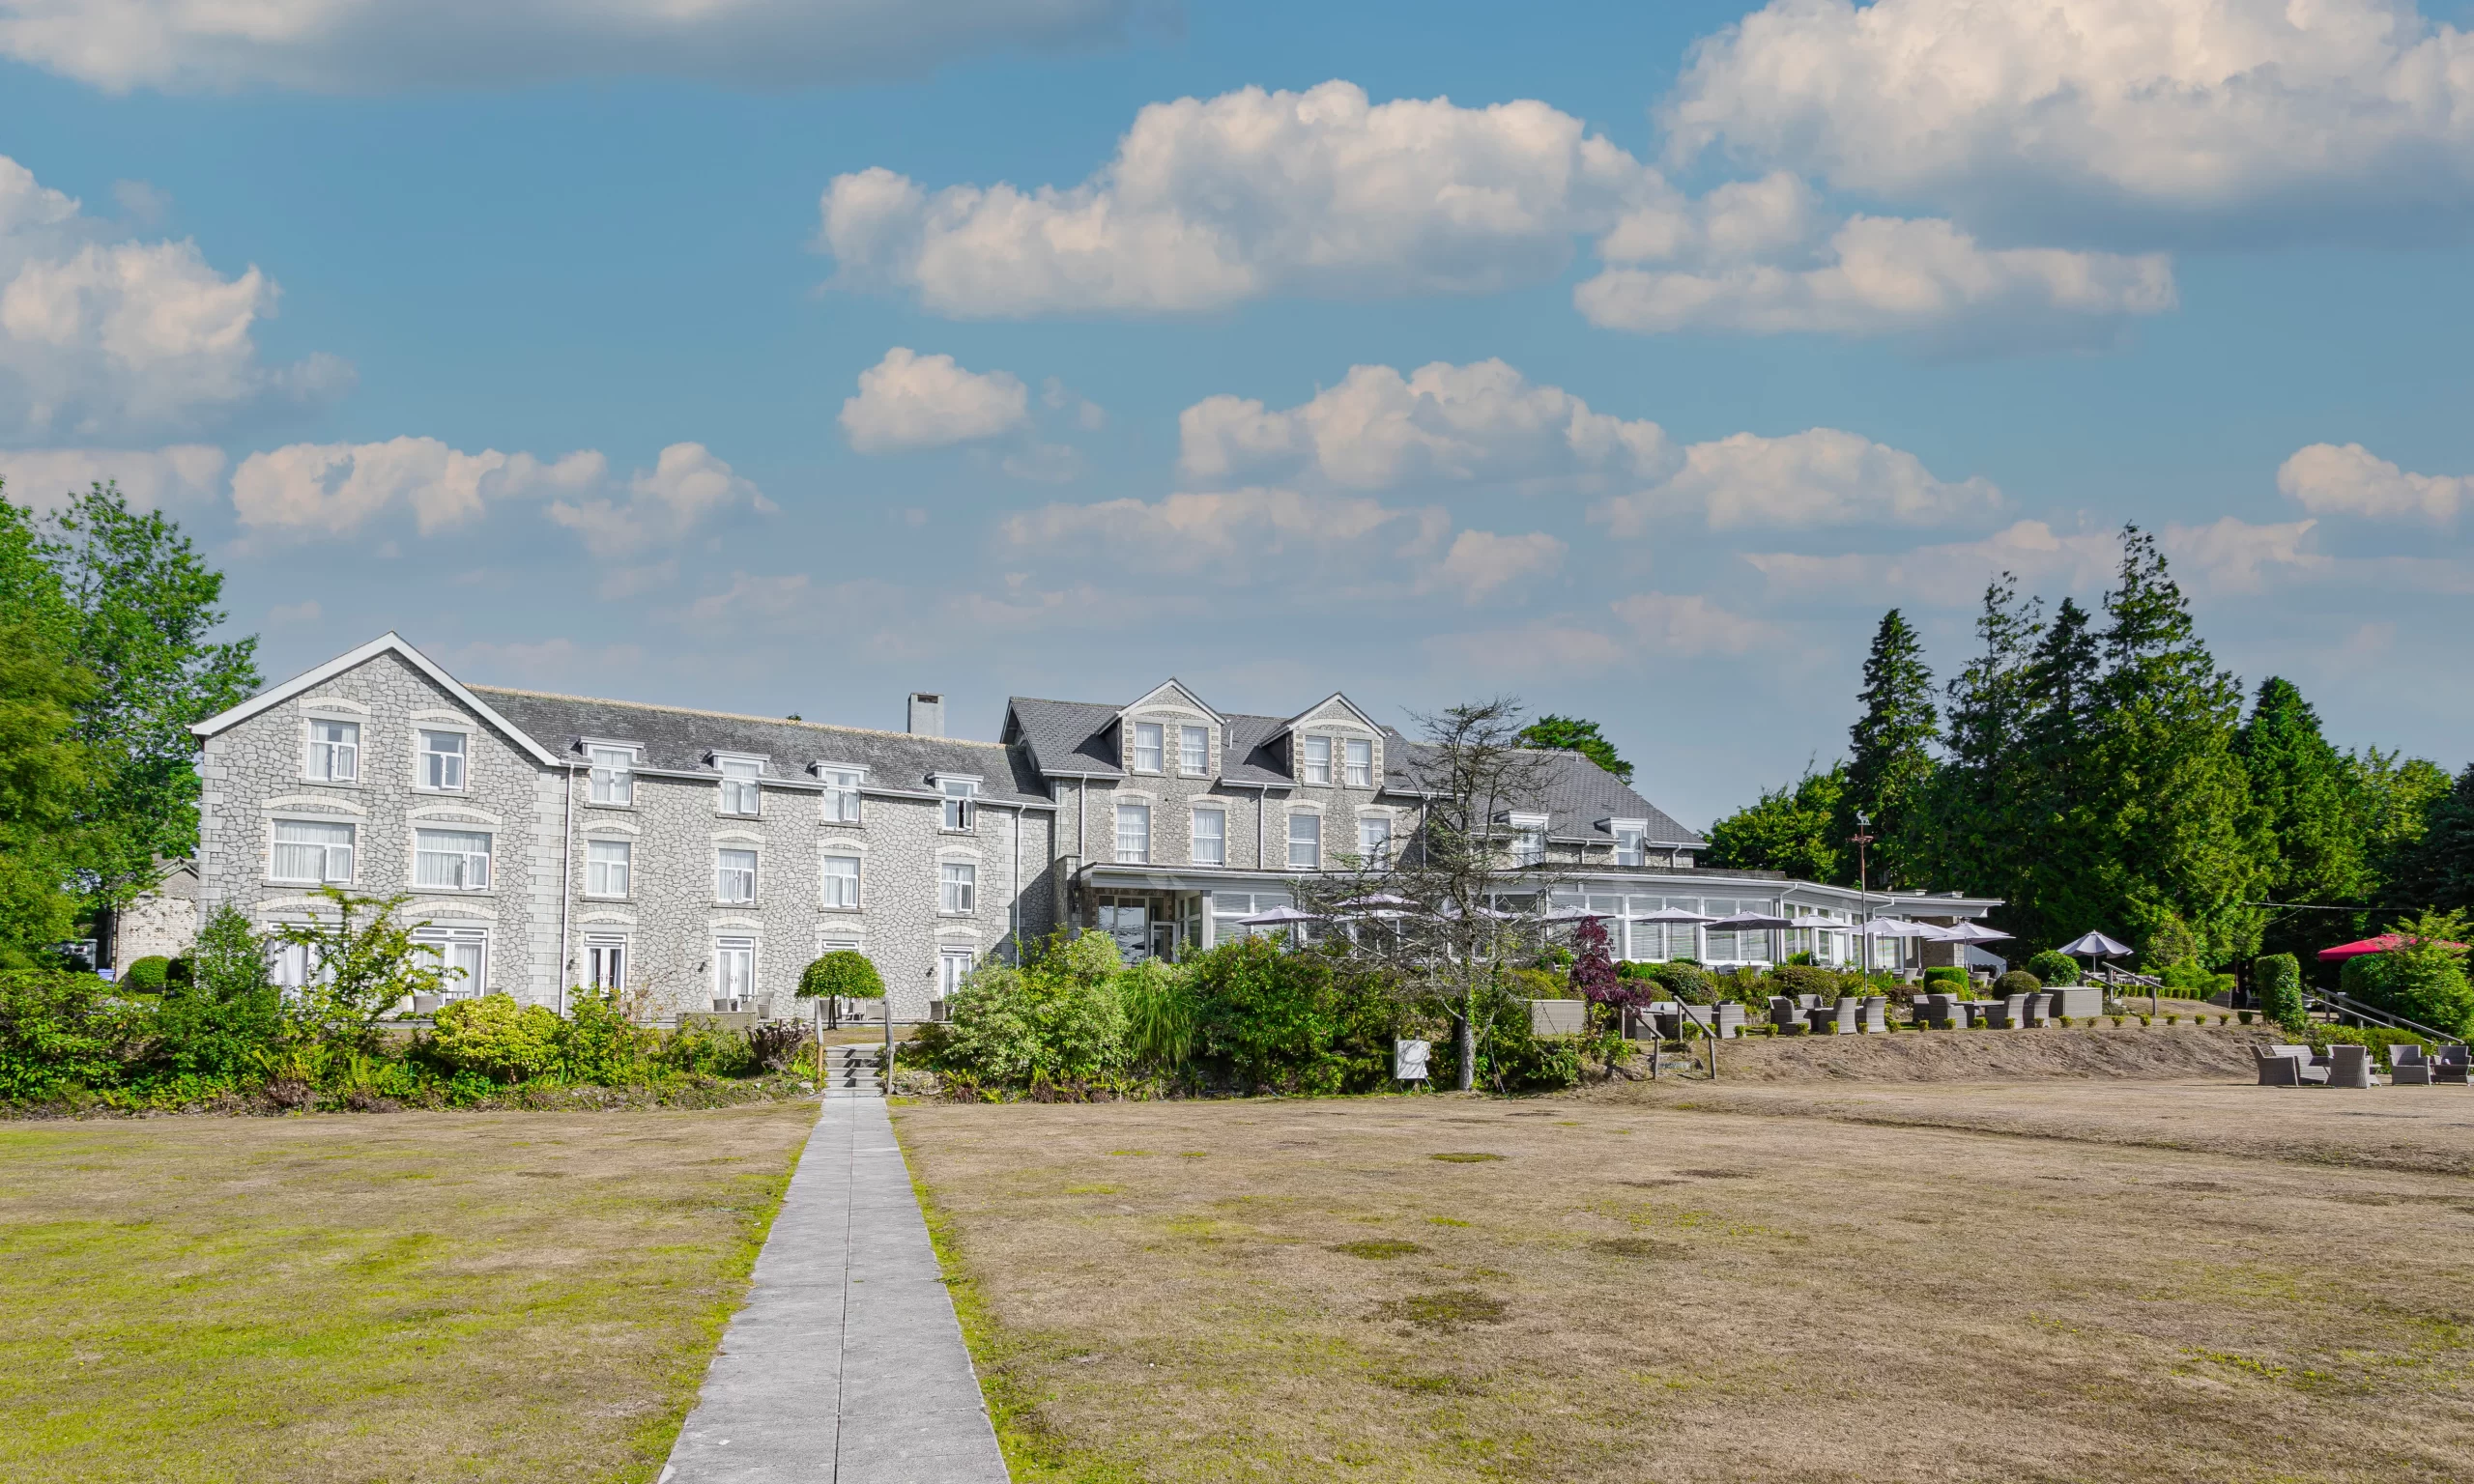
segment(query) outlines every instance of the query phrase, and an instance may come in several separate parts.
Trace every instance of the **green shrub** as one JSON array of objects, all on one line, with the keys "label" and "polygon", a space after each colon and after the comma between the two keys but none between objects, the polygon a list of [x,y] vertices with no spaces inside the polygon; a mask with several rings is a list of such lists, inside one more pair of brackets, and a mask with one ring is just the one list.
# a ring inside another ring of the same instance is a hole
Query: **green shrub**
[{"label": "green shrub", "polygon": [[2348,1043],[2372,1047],[2382,1065],[2390,1065],[2389,1048],[2402,1044],[2429,1044],[2425,1039],[2408,1032],[2387,1027],[2344,1026],[2331,1024],[2312,1027],[2309,1034],[2319,1043]]},{"label": "green shrub", "polygon": [[1967,970],[1959,966],[1944,965],[1925,968],[1921,977],[1926,985],[1942,985],[1947,987],[1931,992],[1964,992],[1971,981]]},{"label": "green shrub", "polygon": [[1151,958],[1126,969],[1115,982],[1125,1012],[1127,1055],[1133,1064],[1161,1075],[1171,1075],[1186,1066],[1194,1053],[1200,1011],[1191,987],[1191,971]]},{"label": "green shrub", "polygon": [[[1196,1006],[1195,1056],[1208,1071],[1241,1089],[1283,1093],[1327,1094],[1372,1090],[1389,1084],[1393,1035],[1402,1024],[1402,1007],[1376,979],[1345,973],[1339,961],[1318,953],[1286,953],[1257,938],[1219,946],[1190,962],[1190,985]],[[1504,983],[1481,997],[1493,1012],[1496,1035],[1513,1020],[1525,1036],[1529,1021],[1528,1000],[1544,975],[1540,971],[1512,969],[1503,972]]]},{"label": "green shrub", "polygon": [[2026,971],[2037,977],[2045,985],[2057,987],[2075,985],[2080,982],[2081,972],[2077,961],[2070,956],[2056,950],[2046,950],[2031,956],[2024,966]]},{"label": "green shrub", "polygon": [[501,1082],[525,1081],[556,1070],[561,1061],[561,1018],[546,1006],[522,1005],[504,992],[449,1001],[437,1011],[430,1043],[439,1057],[451,1069],[475,1072]]},{"label": "green shrub", "polygon": [[2153,972],[2161,982],[2161,994],[2165,997],[2199,1000],[2208,999],[2219,993],[2229,993],[2236,986],[2233,976],[2216,973],[2194,961],[2184,960],[2166,964]]},{"label": "green shrub", "polygon": [[47,1101],[75,1089],[98,1091],[119,1085],[138,1055],[150,1017],[143,1009],[112,993],[112,986],[92,974],[43,968],[0,969],[0,1101]]},{"label": "green shrub", "polygon": [[2300,965],[2296,956],[2287,953],[2260,956],[2254,963],[2252,976],[2263,1017],[2297,1034],[2305,1027],[2306,1019]]},{"label": "green shrub", "polygon": [[651,1056],[654,1066],[663,1070],[685,1075],[718,1078],[749,1077],[761,1070],[761,1064],[750,1036],[714,1025],[690,1023],[663,1038]]},{"label": "green shrub", "polygon": [[2044,987],[2043,982],[2034,974],[2022,970],[2009,970],[1998,978],[1993,987],[1995,994],[2005,997],[2016,994],[2032,994],[2041,992]]},{"label": "green shrub", "polygon": [[565,1080],[610,1087],[628,1086],[647,1080],[652,1068],[651,1053],[658,1041],[655,1033],[632,1023],[624,1013],[616,989],[578,988],[570,994],[569,1014],[560,1027],[557,1043],[557,1070]]},{"label": "green shrub", "polygon": [[1007,1087],[1086,1081],[1112,1073],[1127,1061],[1126,1007],[1113,983],[1121,964],[1111,936],[1087,930],[1068,942],[1059,933],[1032,951],[1021,967],[986,963],[972,973],[949,1002],[947,1023],[927,1028],[914,1043],[931,1066],[963,1073],[982,1083]]},{"label": "green shrub", "polygon": [[1640,977],[1651,980],[1663,987],[1667,997],[1688,1004],[1711,1004],[1719,999],[1716,977],[1698,964],[1681,961],[1636,965]]},{"label": "green shrub", "polygon": [[203,923],[185,977],[169,975],[154,1017],[163,1064],[172,1076],[239,1081],[250,1077],[260,1050],[276,1044],[293,1032],[280,990],[273,982],[263,940],[238,909],[226,902]]},{"label": "green shrub", "polygon": [[2469,985],[2463,964],[2466,949],[2450,945],[2464,943],[2473,931],[2462,913],[2429,913],[2393,928],[2405,940],[2397,949],[2348,959],[2341,972],[2341,987],[2347,994],[2395,1014],[2450,1034],[2464,1035],[2474,1030],[2474,985]]},{"label": "green shrub", "polygon": [[[1480,994],[1476,1066],[1473,1081],[1478,1089],[1505,1094],[1559,1090],[1576,1085],[1581,1076],[1583,1039],[1571,1037],[1541,1037],[1534,1034],[1525,1004],[1498,990]],[[1457,1083],[1457,1037],[1446,1034],[1437,1038],[1432,1064],[1434,1085],[1448,1087]]]},{"label": "green shrub", "polygon": [[1848,977],[1827,967],[1790,964],[1774,969],[1769,977],[1769,992],[1791,996],[1813,994],[1827,1002],[1844,993],[1861,991],[1846,988]]},{"label": "green shrub", "polygon": [[798,998],[882,999],[886,993],[881,978],[873,961],[854,950],[840,950],[825,954],[809,964],[802,974],[796,993]]},{"label": "green shrub", "polygon": [[162,956],[151,956],[134,960],[121,976],[118,982],[121,987],[130,992],[158,995],[166,986],[171,960]]},{"label": "green shrub", "polygon": [[1578,998],[1564,975],[1539,968],[1508,968],[1500,971],[1507,991],[1524,999],[1568,999]]}]

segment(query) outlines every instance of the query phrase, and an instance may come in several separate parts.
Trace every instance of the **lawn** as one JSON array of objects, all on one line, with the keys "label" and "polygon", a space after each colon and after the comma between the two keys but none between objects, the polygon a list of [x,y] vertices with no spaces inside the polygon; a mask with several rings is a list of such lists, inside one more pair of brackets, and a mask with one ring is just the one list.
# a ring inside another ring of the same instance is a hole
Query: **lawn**
[{"label": "lawn", "polygon": [[712,1111],[576,1114],[437,1114],[0,1124],[0,1478],[32,1481],[650,1480],[658,1471],[749,1270],[815,1107],[770,1104]]},{"label": "lawn", "polygon": [[2313,1480],[2465,1477],[2474,1449],[2474,1183],[2447,1164],[2474,1103],[2460,1089],[2309,1092],[2084,1081],[1956,1089],[1634,1089],[1511,1103],[1453,1099],[903,1107],[897,1125],[938,1227],[1019,1480]]}]

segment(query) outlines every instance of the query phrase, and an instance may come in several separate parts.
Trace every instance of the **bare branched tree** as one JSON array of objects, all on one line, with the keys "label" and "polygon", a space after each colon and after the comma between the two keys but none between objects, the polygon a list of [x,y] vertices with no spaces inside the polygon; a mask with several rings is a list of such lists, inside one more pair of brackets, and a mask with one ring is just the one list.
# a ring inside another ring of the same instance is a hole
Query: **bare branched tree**
[{"label": "bare branched tree", "polygon": [[[1542,852],[1524,853],[1515,815],[1543,813],[1549,755],[1519,745],[1524,716],[1516,699],[1500,698],[1413,716],[1423,736],[1398,764],[1423,802],[1418,827],[1388,859],[1344,861],[1345,869],[1297,885],[1304,908],[1338,920],[1338,931],[1354,955],[1383,959],[1412,994],[1456,1002],[1457,1077],[1460,1090],[1473,1088],[1482,991],[1494,982],[1499,967],[1538,952],[1542,939],[1541,914],[1555,876]],[[1515,900],[1527,910],[1506,910]]]}]

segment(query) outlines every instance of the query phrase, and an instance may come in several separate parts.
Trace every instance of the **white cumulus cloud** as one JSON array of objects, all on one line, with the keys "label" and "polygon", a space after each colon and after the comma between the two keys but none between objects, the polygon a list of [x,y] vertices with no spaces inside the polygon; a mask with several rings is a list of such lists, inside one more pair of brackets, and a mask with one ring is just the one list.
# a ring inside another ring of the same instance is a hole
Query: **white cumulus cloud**
[{"label": "white cumulus cloud", "polygon": [[1292,489],[1252,487],[1226,491],[1174,493],[1155,501],[1125,499],[1079,504],[1059,502],[1009,518],[999,527],[1002,540],[1018,548],[1093,546],[1138,557],[1150,569],[1174,573],[1202,573],[1234,582],[1252,575],[1261,566],[1297,554],[1315,559],[1381,535],[1431,547],[1442,532],[1430,526],[1441,514],[1389,507],[1369,498],[1317,496]]},{"label": "white cumulus cloud", "polygon": [[117,92],[139,87],[216,92],[262,85],[332,93],[527,82],[569,76],[655,75],[770,87],[917,75],[951,58],[1014,48],[1083,45],[1123,37],[1134,0],[433,0],[417,5],[370,0],[0,0],[0,53]]},{"label": "white cumulus cloud", "polygon": [[1354,365],[1340,383],[1296,407],[1274,411],[1258,401],[1219,394],[1180,414],[1180,471],[1191,480],[1213,481],[1307,471],[1329,484],[1361,489],[1387,488],[1414,480],[1520,480],[1604,471],[1626,476],[1662,475],[1676,461],[1665,434],[1655,423],[1596,413],[1580,398],[1559,387],[1536,385],[1499,359],[1461,365],[1432,362],[1405,376],[1386,365]]},{"label": "white cumulus cloud", "polygon": [[43,510],[54,509],[95,482],[115,482],[133,507],[177,509],[218,498],[227,457],[220,448],[203,444],[180,444],[148,451],[73,448],[0,450],[0,483],[11,500]]},{"label": "white cumulus cloud", "polygon": [[1775,626],[1725,610],[1703,596],[1644,592],[1616,600],[1610,607],[1621,624],[1637,640],[1658,652],[1690,657],[1717,654],[1740,655],[1776,636]]},{"label": "white cumulus cloud", "polygon": [[1772,439],[1746,432],[1685,447],[1680,469],[1664,482],[1602,501],[1591,512],[1617,535],[1642,535],[1662,516],[1699,516],[1712,529],[1881,524],[1921,527],[1984,515],[1999,508],[2003,497],[1993,483],[1977,475],[1955,481],[1939,478],[1914,455],[1841,430],[1819,428]]},{"label": "white cumulus cloud", "polygon": [[962,368],[951,355],[919,356],[908,348],[895,347],[858,378],[859,392],[843,403],[839,420],[852,448],[862,454],[886,454],[940,447],[997,437],[1028,425],[1028,387],[1019,379],[1002,371],[976,373]]},{"label": "white cumulus cloud", "polygon": [[204,427],[268,401],[324,398],[348,386],[353,376],[345,362],[321,354],[287,367],[268,367],[260,359],[252,328],[276,308],[276,286],[254,266],[229,278],[208,264],[195,243],[121,241],[108,224],[85,214],[76,199],[43,186],[17,161],[0,156],[0,436],[91,439]]},{"label": "white cumulus cloud", "polygon": [[1566,542],[1540,531],[1510,536],[1488,531],[1471,529],[1459,531],[1440,561],[1427,574],[1424,585],[1430,589],[1455,593],[1473,603],[1525,580],[1549,575],[1559,568],[1568,550]]},{"label": "white cumulus cloud", "polygon": [[1971,221],[2062,222],[2092,210],[2155,224],[2277,221],[2298,230],[2355,227],[2354,213],[2474,207],[2474,36],[2423,16],[2412,0],[1775,0],[1698,46],[1661,115],[1679,158],[1709,146],[1885,197],[1944,203]]},{"label": "white cumulus cloud", "polygon": [[682,537],[707,516],[741,505],[762,513],[778,509],[750,482],[699,442],[679,442],[663,448],[652,471],[640,471],[630,479],[623,501],[612,494],[584,499],[553,500],[546,513],[554,522],[578,532],[590,552],[599,556],[620,556]]},{"label": "white cumulus cloud", "polygon": [[2282,465],[2278,472],[2278,488],[2315,513],[2354,515],[2375,519],[2419,518],[2435,525],[2452,522],[2460,506],[2474,495],[2474,477],[2415,474],[2374,455],[2358,442],[2341,446],[2319,442],[2298,450]]},{"label": "white cumulus cloud", "polygon": [[1599,256],[1614,266],[1574,289],[1575,305],[1597,327],[1645,332],[1818,332],[1848,336],[1913,334],[1940,340],[2014,347],[2032,342],[2083,343],[2110,337],[2125,318],[2170,311],[2178,301],[2171,263],[2163,253],[2132,256],[2044,247],[1989,248],[1946,220],[1856,215],[1840,220],[1821,212],[1810,188],[1794,176],[1774,175],[1759,182],[1722,187],[1698,200],[1631,214],[1599,243]]},{"label": "white cumulus cloud", "polygon": [[[1931,544],[1903,552],[1816,555],[1786,552],[1748,552],[1742,556],[1781,596],[1872,601],[1887,593],[1926,606],[1966,607],[1979,602],[1985,582],[2003,570],[2016,574],[2027,587],[2087,592],[2100,589],[2117,574],[2121,552],[2118,532],[2111,529],[2057,530],[2046,521],[2023,520],[1979,541]],[[2307,539],[2316,522],[2253,524],[2229,516],[2203,526],[2166,525],[2156,534],[2173,574],[2188,585],[2215,593],[2243,594],[2265,590],[2273,568],[2298,572],[2323,567],[2327,559],[2309,550]]]},{"label": "white cumulus cloud", "polygon": [[530,495],[547,489],[583,489],[600,483],[607,464],[596,451],[577,451],[548,464],[527,453],[463,452],[432,438],[400,437],[384,442],[289,445],[248,456],[233,474],[233,501],[242,524],[255,530],[331,537],[351,534],[392,507],[410,507],[423,535],[478,519],[491,501]]}]

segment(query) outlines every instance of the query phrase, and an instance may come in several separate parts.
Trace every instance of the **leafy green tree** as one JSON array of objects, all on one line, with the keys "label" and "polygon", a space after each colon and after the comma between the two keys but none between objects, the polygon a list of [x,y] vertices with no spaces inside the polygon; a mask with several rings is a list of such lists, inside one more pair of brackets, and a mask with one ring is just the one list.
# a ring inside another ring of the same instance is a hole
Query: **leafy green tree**
[{"label": "leafy green tree", "polygon": [[2394,844],[2388,852],[2390,877],[2383,895],[2388,903],[2397,907],[2417,906],[2454,910],[2474,909],[2474,764],[2469,764],[2446,792],[2430,800],[2423,809],[2421,828],[2411,840]]},{"label": "leafy green tree", "polygon": [[2385,952],[2347,960],[2343,977],[2344,990],[2395,1014],[2453,1035],[2474,1033],[2474,985],[2469,985],[2464,964],[2474,926],[2461,911],[2425,912],[2398,925],[2399,945]]},{"label": "leafy green tree", "polygon": [[864,955],[852,950],[836,950],[820,956],[809,964],[803,972],[796,994],[801,998],[883,999],[886,988],[877,968]]},{"label": "leafy green tree", "polygon": [[1873,883],[1887,886],[1910,878],[1913,854],[1910,821],[1923,803],[1936,768],[1932,748],[1940,735],[1930,670],[1924,664],[1920,638],[1895,608],[1881,619],[1863,669],[1862,714],[1850,729],[1851,755],[1846,769],[1837,833],[1843,838],[1855,835],[1859,815],[1880,843],[1871,853]]},{"label": "leafy green tree", "polygon": [[2295,1034],[2301,1034],[2308,1025],[2299,962],[2291,953],[2261,956],[2253,964],[2253,979],[2263,1018]]},{"label": "leafy green tree", "polygon": [[1727,869],[1778,870],[1798,878],[1828,884],[1854,884],[1854,857],[1837,826],[1847,786],[1845,764],[1839,762],[1824,773],[1808,768],[1797,784],[1763,792],[1753,804],[1714,823],[1708,833],[1709,845],[1700,858],[1706,865]]},{"label": "leafy green tree", "polygon": [[77,711],[95,693],[95,678],[76,662],[70,610],[27,511],[0,498],[0,966],[29,967],[43,960],[46,947],[72,935],[78,903],[71,891],[80,844],[75,816],[93,783],[92,757],[76,731]]},{"label": "leafy green tree", "polygon": [[94,758],[94,784],[81,812],[81,861],[94,907],[117,907],[157,881],[158,858],[189,856],[196,850],[198,786],[187,726],[245,699],[259,684],[253,637],[220,643],[211,639],[227,615],[218,605],[222,583],[173,523],[158,512],[132,511],[114,484],[97,484],[52,517],[38,548],[56,574],[68,611],[66,637],[79,664],[96,678],[92,691],[77,706],[77,734]]},{"label": "leafy green tree", "polygon": [[[2276,902],[2316,906],[2348,902],[2364,898],[2373,886],[2354,776],[2345,757],[2322,735],[2316,711],[2290,682],[2272,676],[2260,684],[2251,715],[2235,737],[2234,748],[2248,774],[2253,800],[2261,813],[2272,866],[2267,897]],[[2307,954],[2322,944],[2330,918],[2325,913],[2285,910],[2269,920],[2262,933],[2263,946],[2270,952]]]},{"label": "leafy green tree", "polygon": [[2009,815],[2016,825],[2019,852],[2008,879],[1993,892],[2006,899],[2000,924],[2026,946],[2057,946],[2077,936],[2108,910],[2096,784],[2088,756],[2100,722],[2097,687],[2101,671],[2093,614],[2066,596],[2035,642],[2020,679],[2019,755],[2008,776],[2017,788]]},{"label": "leafy green tree", "polygon": [[1633,779],[1633,765],[1620,756],[1612,743],[1601,734],[1598,723],[1550,714],[1540,716],[1520,731],[1518,741],[1526,747],[1570,751],[1580,753],[1627,785]]},{"label": "leafy green tree", "polygon": [[2094,840],[2102,865],[2080,889],[2094,889],[2095,926],[2140,941],[2176,918],[2198,935],[2202,959],[2213,964],[2256,949],[2263,916],[2256,903],[2269,881],[2271,856],[2251,794],[2249,776],[2233,747],[2243,693],[2232,673],[2219,670],[2196,631],[2187,603],[2152,535],[2126,525],[2118,585],[2105,596],[2106,626],[2098,638],[2105,669],[2095,692],[2099,714],[2090,759],[2096,808]]},{"label": "leafy green tree", "polygon": [[273,983],[267,959],[266,943],[235,906],[225,902],[201,925],[187,980],[166,979],[157,1015],[157,1026],[170,1070],[176,1074],[211,1079],[239,1079],[256,1066],[258,1053],[282,1042],[288,1029],[280,991]]},{"label": "leafy green tree", "polygon": [[301,989],[294,1015],[303,1032],[323,1042],[367,1050],[375,1044],[378,1022],[401,1001],[413,995],[443,993],[463,972],[444,964],[436,949],[415,941],[412,934],[428,923],[404,924],[396,916],[408,894],[380,899],[327,886],[318,889],[333,915],[281,926],[272,934],[275,941],[303,947],[312,969],[312,983]]}]

